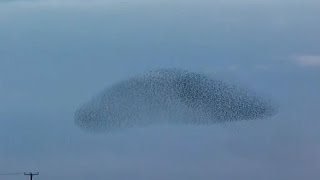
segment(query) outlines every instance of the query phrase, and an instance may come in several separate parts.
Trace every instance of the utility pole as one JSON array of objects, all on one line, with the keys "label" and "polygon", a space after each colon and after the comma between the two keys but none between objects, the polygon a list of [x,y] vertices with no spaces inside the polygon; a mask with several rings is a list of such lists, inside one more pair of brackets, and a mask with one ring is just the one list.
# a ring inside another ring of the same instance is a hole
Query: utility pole
[{"label": "utility pole", "polygon": [[33,180],[33,176],[39,175],[39,172],[35,173],[30,173],[32,172],[28,173],[24,173],[24,175],[29,176],[30,176],[30,180]]}]

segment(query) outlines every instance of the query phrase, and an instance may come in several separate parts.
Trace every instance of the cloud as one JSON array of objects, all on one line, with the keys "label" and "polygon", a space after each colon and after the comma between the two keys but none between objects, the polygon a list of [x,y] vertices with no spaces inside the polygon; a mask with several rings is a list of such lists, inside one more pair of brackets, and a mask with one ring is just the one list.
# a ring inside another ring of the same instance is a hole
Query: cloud
[{"label": "cloud", "polygon": [[129,3],[131,2],[126,0],[122,1],[106,0],[94,0],[90,1],[80,0],[0,0],[0,4],[7,4],[6,8],[10,7],[15,8],[37,8],[41,7],[48,8],[54,8],[59,7],[57,8],[70,7],[85,8],[106,6],[110,6],[114,4]]},{"label": "cloud", "polygon": [[300,56],[297,56],[295,59],[296,63],[300,66],[305,67],[320,67],[320,55],[304,55]]}]

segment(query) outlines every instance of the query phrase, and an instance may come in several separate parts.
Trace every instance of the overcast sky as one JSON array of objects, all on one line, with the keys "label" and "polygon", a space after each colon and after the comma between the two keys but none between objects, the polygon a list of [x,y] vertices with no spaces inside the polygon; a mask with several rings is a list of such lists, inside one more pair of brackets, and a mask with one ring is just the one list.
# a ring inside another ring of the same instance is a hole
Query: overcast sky
[{"label": "overcast sky", "polygon": [[[246,0],[241,1],[231,0],[220,1],[216,0],[95,0],[91,1],[77,0],[0,0],[0,173],[12,172],[39,171],[40,175],[34,179],[53,180],[103,180],[107,179],[120,180],[194,180],[198,179],[241,180],[255,179],[264,180],[315,180],[320,178],[320,93],[320,1],[304,0],[289,1]],[[75,125],[73,116],[77,107],[105,88],[116,82],[149,70],[163,67],[175,67],[204,73],[254,89],[258,92],[274,99],[280,106],[279,113],[274,117],[261,120],[203,126],[156,125],[142,128],[129,129],[110,134],[92,134],[84,132]],[[12,180],[27,179],[22,176],[0,176],[0,179]]]}]

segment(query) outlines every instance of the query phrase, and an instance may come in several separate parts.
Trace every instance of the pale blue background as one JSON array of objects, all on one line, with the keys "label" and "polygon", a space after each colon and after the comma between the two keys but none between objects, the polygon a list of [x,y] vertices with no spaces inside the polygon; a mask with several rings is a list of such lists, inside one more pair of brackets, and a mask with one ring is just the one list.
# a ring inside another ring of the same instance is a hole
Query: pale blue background
[{"label": "pale blue background", "polygon": [[[0,173],[7,172],[40,171],[40,175],[34,179],[53,180],[108,180],[196,180],[200,179],[239,180],[299,180],[304,179],[315,180],[320,178],[320,94],[320,2],[315,0],[278,0],[245,0],[241,1],[231,0],[183,0],[105,0],[83,1],[71,0],[0,1]],[[206,127],[180,126],[165,125],[125,130],[117,133],[96,135],[83,132],[73,124],[73,113],[78,106],[109,85],[147,70],[161,67],[177,67],[205,73],[249,87],[276,100],[280,106],[279,113],[272,118],[263,120],[223,124]],[[1,180],[12,180],[27,179],[23,176],[0,176]]]}]

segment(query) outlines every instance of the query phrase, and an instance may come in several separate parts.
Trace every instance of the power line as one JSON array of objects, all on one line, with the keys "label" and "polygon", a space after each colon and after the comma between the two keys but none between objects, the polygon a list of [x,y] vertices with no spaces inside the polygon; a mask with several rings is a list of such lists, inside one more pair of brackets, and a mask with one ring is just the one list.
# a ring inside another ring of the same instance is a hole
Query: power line
[{"label": "power line", "polygon": [[0,173],[0,176],[15,175],[21,175],[25,173]]}]

